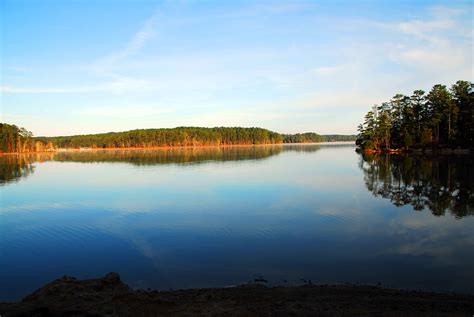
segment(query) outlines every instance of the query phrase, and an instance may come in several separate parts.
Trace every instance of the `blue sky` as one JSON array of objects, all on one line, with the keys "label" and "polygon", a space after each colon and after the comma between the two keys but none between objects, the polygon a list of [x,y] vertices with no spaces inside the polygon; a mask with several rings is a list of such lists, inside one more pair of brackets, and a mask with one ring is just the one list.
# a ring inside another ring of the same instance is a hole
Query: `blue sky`
[{"label": "blue sky", "polygon": [[357,125],[373,104],[385,101],[398,92],[408,94],[419,88],[427,90],[436,83],[453,84],[457,79],[473,80],[473,1],[231,1],[135,1],[113,0],[49,1],[2,0],[0,4],[1,36],[0,107],[1,121],[24,126],[36,135],[64,135],[128,130],[138,128],[189,126],[258,126],[285,133],[313,131],[320,133],[355,133]]}]

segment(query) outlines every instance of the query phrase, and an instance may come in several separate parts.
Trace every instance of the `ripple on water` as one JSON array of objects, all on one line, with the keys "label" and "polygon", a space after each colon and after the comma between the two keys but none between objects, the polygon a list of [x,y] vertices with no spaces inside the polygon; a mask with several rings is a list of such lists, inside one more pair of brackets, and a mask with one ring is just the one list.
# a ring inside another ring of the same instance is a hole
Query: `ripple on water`
[{"label": "ripple on water", "polygon": [[318,215],[322,216],[322,221],[324,222],[336,224],[349,224],[357,222],[358,216],[352,209],[327,208],[322,208],[317,211]]}]

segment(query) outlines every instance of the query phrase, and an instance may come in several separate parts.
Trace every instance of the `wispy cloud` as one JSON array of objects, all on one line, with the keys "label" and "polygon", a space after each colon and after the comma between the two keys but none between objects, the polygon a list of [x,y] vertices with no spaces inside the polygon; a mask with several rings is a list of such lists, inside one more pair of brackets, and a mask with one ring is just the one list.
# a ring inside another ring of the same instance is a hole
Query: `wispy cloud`
[{"label": "wispy cloud", "polygon": [[67,92],[67,89],[60,88],[40,87],[20,87],[9,85],[1,85],[0,88],[0,92],[7,93],[27,94],[31,94],[52,93],[63,93]]},{"label": "wispy cloud", "polygon": [[467,66],[468,62],[468,56],[465,55],[462,50],[455,48],[440,48],[436,50],[431,50],[420,48],[416,48],[412,49],[406,50],[400,52],[398,56],[400,61],[407,62],[411,64],[427,68],[436,66],[436,69],[456,69],[460,67]]},{"label": "wispy cloud", "polygon": [[344,65],[336,65],[334,66],[322,66],[312,69],[312,73],[319,75],[325,76],[326,75],[334,75],[340,72],[344,69]]},{"label": "wispy cloud", "polygon": [[68,87],[21,87],[9,85],[4,85],[0,86],[0,92],[6,93],[17,94],[63,94],[86,93],[95,93],[102,92],[114,94],[121,94],[133,92],[158,91],[159,87],[159,83],[144,79],[116,76],[114,79],[99,83],[95,85]]},{"label": "wispy cloud", "polygon": [[275,15],[293,13],[310,9],[310,8],[314,8],[315,5],[311,3],[301,3],[296,2],[288,3],[263,3],[265,2],[246,6],[238,10],[234,10],[230,12],[226,12],[217,14],[217,18],[238,18],[259,16],[266,15]]},{"label": "wispy cloud", "polygon": [[429,73],[442,71],[463,76],[472,77],[472,39],[468,39],[465,35],[466,30],[462,26],[459,21],[459,17],[467,13],[457,8],[434,7],[430,10],[431,14],[431,18],[423,20],[416,20],[404,21],[394,25],[395,29],[404,34],[415,37],[418,41],[414,40],[410,42],[408,39],[402,45],[398,45],[392,52],[392,57],[399,62],[406,63],[419,70],[421,69]]},{"label": "wispy cloud", "polygon": [[162,115],[168,114],[171,112],[170,110],[158,105],[149,105],[145,106],[137,105],[130,105],[125,107],[115,106],[90,106],[86,108],[74,112],[78,115],[91,117],[98,118],[96,117],[116,118],[123,119],[144,117]]},{"label": "wispy cloud", "polygon": [[95,66],[101,65],[108,64],[119,62],[137,53],[145,47],[146,43],[155,37],[157,33],[157,23],[160,15],[157,9],[143,24],[141,28],[137,31],[124,47],[119,50],[99,59]]},{"label": "wispy cloud", "polygon": [[[0,86],[0,92],[16,94],[53,94],[106,92],[116,94],[131,92],[141,92],[145,91],[156,90],[158,83],[145,79],[122,75],[118,74],[113,71],[114,65],[127,59],[140,52],[145,46],[156,34],[156,26],[159,16],[159,11],[155,9],[155,12],[144,22],[142,26],[134,35],[123,48],[106,56],[99,58],[96,61],[81,69],[92,70],[98,77],[100,82],[94,84],[71,87],[63,87],[59,86],[55,87],[23,87],[9,84]],[[18,69],[27,69],[23,67]]]},{"label": "wispy cloud", "polygon": [[[162,4],[148,16],[134,21],[135,31],[120,29],[111,43],[104,43],[95,55],[72,54],[76,59],[53,63],[53,56],[46,67],[32,57],[11,59],[12,65],[29,66],[27,73],[6,69],[0,90],[6,108],[11,113],[24,113],[28,102],[34,105],[29,108],[32,113],[43,111],[68,117],[73,122],[78,115],[102,119],[95,129],[104,124],[109,129],[122,129],[125,124],[132,127],[192,124],[203,125],[263,125],[282,131],[315,130],[319,132],[353,132],[366,111],[375,103],[386,101],[397,92],[409,94],[416,88],[428,89],[435,83],[453,83],[456,79],[472,79],[472,50],[473,30],[469,18],[471,7],[423,7],[416,4],[414,12],[390,12],[390,19],[384,14],[387,6],[374,6],[372,18],[360,19],[362,15],[344,10],[334,13],[334,7],[311,2],[255,3],[227,3],[210,7],[188,3]],[[109,49],[104,55],[103,46]],[[164,113],[165,105],[170,111]]]}]

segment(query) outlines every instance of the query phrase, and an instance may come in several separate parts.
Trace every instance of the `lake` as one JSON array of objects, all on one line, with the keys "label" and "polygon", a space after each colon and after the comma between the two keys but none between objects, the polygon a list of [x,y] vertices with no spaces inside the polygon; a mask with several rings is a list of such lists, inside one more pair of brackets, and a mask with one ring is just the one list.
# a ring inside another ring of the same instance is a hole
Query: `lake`
[{"label": "lake", "polygon": [[50,281],[63,275],[85,278],[99,277],[110,271],[118,272],[125,283],[135,288],[171,289],[231,286],[263,278],[271,285],[291,285],[307,283],[359,283],[401,288],[474,293],[474,160],[468,156],[421,157],[417,156],[363,156],[357,153],[353,144],[309,144],[302,145],[247,146],[176,149],[83,151],[0,156],[0,300],[17,300]]}]

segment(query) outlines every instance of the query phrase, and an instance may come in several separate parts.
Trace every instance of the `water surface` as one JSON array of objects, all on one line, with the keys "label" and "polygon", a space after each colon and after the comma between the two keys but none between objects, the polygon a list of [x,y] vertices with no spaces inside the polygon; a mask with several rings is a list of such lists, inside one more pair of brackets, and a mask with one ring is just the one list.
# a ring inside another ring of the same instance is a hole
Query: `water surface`
[{"label": "water surface", "polygon": [[474,161],[466,156],[425,158],[406,156],[363,157],[355,152],[354,145],[287,145],[187,149],[68,152],[39,154],[23,156],[7,155],[0,158],[0,300],[18,299],[55,278],[65,275],[87,278],[97,277],[111,271],[119,272],[125,282],[133,287],[164,289],[229,286],[248,282],[263,276],[270,284],[333,283],[359,283],[429,290],[474,293],[474,196]]}]

